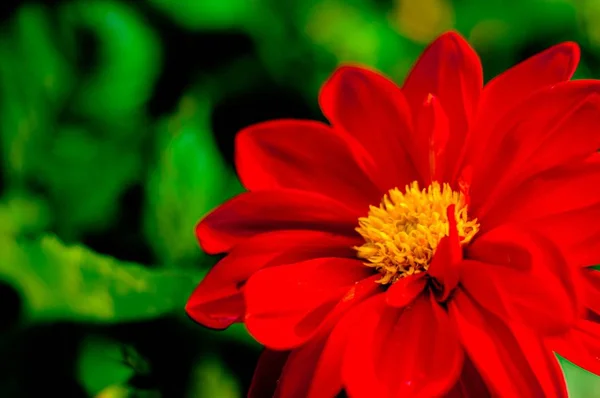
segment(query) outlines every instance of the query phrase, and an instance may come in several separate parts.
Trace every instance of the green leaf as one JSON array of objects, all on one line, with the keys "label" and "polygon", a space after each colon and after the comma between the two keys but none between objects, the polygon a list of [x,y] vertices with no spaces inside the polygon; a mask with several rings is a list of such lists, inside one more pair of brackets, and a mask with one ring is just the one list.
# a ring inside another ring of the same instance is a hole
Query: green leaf
[{"label": "green leaf", "polygon": [[558,356],[560,362],[564,373],[568,388],[570,398],[583,398],[596,397],[600,396],[600,377],[593,374],[575,365],[562,357]]},{"label": "green leaf", "polygon": [[20,293],[24,303],[23,319],[24,323],[47,321],[70,321],[100,323],[110,323],[150,319],[172,313],[183,314],[183,309],[187,299],[200,277],[196,274],[151,269],[131,263],[120,262],[112,258],[97,254],[82,246],[66,246],[53,236],[46,236],[37,242],[17,241],[9,237],[0,236],[0,278],[10,284]]},{"label": "green leaf", "polygon": [[2,104],[0,111],[0,135],[2,140],[4,171],[9,184],[22,186],[26,175],[33,174],[34,159],[43,158],[54,120],[54,113],[62,105],[74,82],[72,69],[52,40],[52,31],[46,10],[38,5],[29,4],[20,8],[7,34],[0,39],[0,100]]},{"label": "green leaf", "polygon": [[37,177],[46,188],[54,203],[59,231],[62,237],[77,238],[82,231],[101,229],[112,222],[116,213],[119,197],[127,186],[131,185],[138,180],[142,164],[141,151],[133,149],[138,145],[127,146],[127,141],[97,137],[81,126],[64,126],[59,129],[54,140],[48,144],[50,149],[44,156],[37,159]]},{"label": "green leaf", "polygon": [[106,388],[96,395],[95,394],[95,398],[143,398],[138,395],[136,395],[134,389],[126,386],[118,385],[113,385]]},{"label": "green leaf", "polygon": [[0,110],[0,134],[2,141],[3,159],[3,169],[9,184],[22,186],[26,176],[31,170],[31,160],[40,155],[44,146],[43,138],[48,136],[48,127],[51,122],[49,107],[38,87],[23,82],[23,67],[18,58],[12,56],[14,49],[7,40],[0,39],[0,99],[2,103]]},{"label": "green leaf", "polygon": [[122,2],[106,0],[81,0],[67,3],[61,10],[61,20],[66,42],[71,44],[72,53],[75,53],[76,36],[80,33],[76,28],[84,28],[90,30],[98,41],[98,56],[99,64],[94,67],[95,72],[80,85],[74,103],[79,112],[89,116],[101,119],[107,119],[127,117],[144,105],[152,93],[154,83],[160,70],[161,56],[159,41],[156,35],[133,8]]},{"label": "green leaf", "polygon": [[194,367],[190,385],[188,389],[187,397],[208,397],[231,398],[239,398],[243,397],[240,385],[230,371],[226,368],[224,363],[215,356],[206,357]]},{"label": "green leaf", "polygon": [[256,1],[252,2],[245,0],[205,0],[201,1],[195,0],[149,0],[149,3],[170,17],[179,24],[189,29],[205,29],[224,28],[237,26],[244,21],[250,16],[257,12],[258,5]]},{"label": "green leaf", "polygon": [[80,382],[85,389],[89,396],[94,396],[110,386],[124,384],[135,374],[135,370],[127,363],[125,358],[122,344],[104,338],[91,336],[84,340],[80,348],[80,355],[78,363],[78,378]]},{"label": "green leaf", "polygon": [[[28,85],[36,87],[50,103],[61,103],[73,87],[74,82],[73,69],[71,65],[63,55],[56,42],[51,38],[55,37],[46,8],[38,4],[30,4],[20,8],[14,21],[13,32],[14,43],[19,58],[19,71],[22,83]],[[20,68],[27,68],[26,73]]]},{"label": "green leaf", "polygon": [[[10,188],[22,189],[31,181],[35,181],[47,191],[52,208],[50,212],[56,216],[58,232],[64,237],[75,240],[83,232],[103,228],[113,220],[119,197],[127,186],[135,183],[140,174],[142,152],[139,148],[143,136],[140,132],[141,119],[130,113],[126,121],[121,120],[118,126],[104,126],[105,122],[82,126],[57,126],[57,115],[64,110],[66,101],[78,80],[71,63],[66,60],[62,50],[52,38],[58,37],[53,31],[45,8],[38,5],[27,5],[19,9],[7,37],[0,38],[0,99],[3,105],[0,109],[0,131],[3,167]],[[132,72],[126,79],[137,81]],[[146,72],[149,68],[136,65]],[[80,82],[88,89],[87,82]],[[81,101],[75,97],[75,104]]]},{"label": "green leaf", "polygon": [[158,126],[158,149],[156,166],[152,168],[146,186],[145,232],[159,260],[167,265],[196,264],[201,252],[196,241],[194,230],[195,224],[209,211],[229,196],[235,179],[232,173],[225,164],[215,144],[210,129],[210,101],[203,97],[188,95],[183,98],[175,115],[160,122]]},{"label": "green leaf", "polygon": [[20,192],[14,192],[6,194],[0,204],[0,236],[13,237],[19,236],[25,234],[32,234],[39,233],[48,226],[51,220],[51,216],[47,204],[42,200]]}]

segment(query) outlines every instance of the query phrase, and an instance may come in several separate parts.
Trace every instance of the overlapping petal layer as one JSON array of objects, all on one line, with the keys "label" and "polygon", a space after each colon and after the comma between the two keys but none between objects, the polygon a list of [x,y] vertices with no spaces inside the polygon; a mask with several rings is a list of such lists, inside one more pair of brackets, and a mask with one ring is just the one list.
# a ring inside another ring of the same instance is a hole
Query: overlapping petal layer
[{"label": "overlapping petal layer", "polygon": [[347,345],[342,371],[344,384],[350,396],[374,396],[389,397],[412,396],[429,397],[438,396],[450,390],[455,383],[462,369],[463,352],[445,311],[425,293],[416,299],[413,304],[403,309],[389,308],[381,296],[372,298],[360,324],[356,325]]},{"label": "overlapping petal layer", "polygon": [[261,269],[275,265],[290,264],[315,258],[329,257],[352,258],[354,254],[353,245],[359,243],[358,238],[331,234],[326,232],[303,230],[282,231],[262,233],[245,240],[238,245],[220,262],[207,274],[202,283],[196,288],[186,307],[188,314],[198,322],[212,328],[221,329],[230,326],[233,322],[242,320],[245,312],[245,306],[242,294],[242,289],[249,277]]},{"label": "overlapping petal layer", "polygon": [[[590,371],[600,374],[600,272],[587,267],[600,262],[600,163],[599,158],[600,84],[596,81],[570,81],[580,55],[575,43],[559,44],[519,64],[483,86],[480,62],[474,50],[456,33],[446,33],[431,44],[417,62],[401,88],[378,73],[357,67],[342,67],[325,83],[319,97],[320,107],[332,126],[308,121],[276,121],[250,126],[236,140],[236,163],[241,180],[250,191],[220,206],[199,223],[196,232],[201,245],[208,253],[228,253],[193,293],[186,310],[196,321],[213,328],[225,328],[233,322],[244,322],[252,335],[267,348],[257,368],[250,396],[328,398],[344,389],[351,397],[432,397],[541,396],[566,397],[567,391],[554,351]],[[448,207],[449,235],[441,238],[428,268],[385,286],[376,283],[380,275],[357,258],[354,248],[364,242],[354,228],[388,190],[415,182],[424,188],[433,181],[447,184],[467,198],[469,218],[478,220],[479,229],[474,239],[461,248],[453,207]]]},{"label": "overlapping petal layer", "polygon": [[233,247],[246,239],[262,233],[280,230],[303,230],[320,231],[352,237],[356,235],[354,231],[357,215],[356,211],[348,207],[344,203],[320,194],[297,190],[263,190],[265,191],[249,192],[240,195],[221,205],[201,221],[196,228],[196,233],[201,245],[206,252],[213,254],[231,251]]}]

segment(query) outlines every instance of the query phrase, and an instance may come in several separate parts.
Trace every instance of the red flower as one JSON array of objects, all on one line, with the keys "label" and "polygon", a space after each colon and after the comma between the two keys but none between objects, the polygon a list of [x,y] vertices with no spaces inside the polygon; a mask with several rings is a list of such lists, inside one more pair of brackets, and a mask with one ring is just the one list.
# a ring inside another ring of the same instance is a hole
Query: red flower
[{"label": "red flower", "polygon": [[234,322],[244,322],[252,335],[267,347],[258,365],[250,396],[333,397],[343,388],[351,397],[404,397],[567,396],[564,380],[553,351],[600,375],[600,274],[585,266],[600,263],[600,157],[596,152],[600,145],[600,81],[569,81],[580,58],[578,47],[572,43],[559,44],[527,60],[483,85],[480,62],[474,50],[456,33],[446,33],[426,49],[401,88],[375,72],[355,67],[342,67],[323,85],[319,103],[331,126],[312,121],[284,120],[256,124],[239,133],[236,143],[236,163],[241,180],[249,191],[218,207],[198,224],[196,232],[201,245],[209,253],[228,253],[197,287],[186,308],[191,317],[210,328],[225,328]]}]

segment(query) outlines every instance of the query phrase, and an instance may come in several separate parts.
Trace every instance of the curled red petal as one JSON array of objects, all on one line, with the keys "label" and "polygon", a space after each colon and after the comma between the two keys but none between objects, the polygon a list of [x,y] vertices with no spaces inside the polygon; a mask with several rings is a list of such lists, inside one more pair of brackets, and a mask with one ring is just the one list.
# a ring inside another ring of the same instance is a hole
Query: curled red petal
[{"label": "curled red petal", "polygon": [[251,334],[261,343],[273,349],[287,349],[297,347],[313,336],[330,316],[339,310],[340,305],[347,308],[379,289],[370,270],[359,261],[354,259],[328,258],[320,258],[289,265],[264,269],[254,274],[248,281],[244,289],[246,304],[245,324]]},{"label": "curled red petal", "polygon": [[355,253],[352,247],[358,243],[357,238],[340,236],[324,232],[300,230],[302,231],[279,231],[260,234],[245,240],[236,246],[228,255],[214,266],[200,283],[191,296],[186,305],[186,311],[191,318],[207,327],[218,329],[223,329],[238,321],[243,320],[245,309],[242,293],[243,286],[248,278],[260,269],[275,265],[294,263],[320,257],[354,257]]},{"label": "curled red petal", "polygon": [[210,254],[226,252],[239,243],[248,238],[261,233],[280,230],[313,230],[334,233],[349,236],[356,236],[355,228],[357,218],[364,215],[347,207],[344,203],[316,193],[296,190],[274,190],[268,191],[247,192],[237,196],[218,207],[201,220],[196,227],[196,235],[203,249]]},{"label": "curled red petal", "polygon": [[344,135],[336,134],[331,127],[319,122],[303,120],[278,120],[256,124],[241,131],[236,138],[236,165],[242,184],[251,191],[287,188],[317,192],[333,198],[342,198],[346,204],[356,207],[359,211],[366,210],[371,203],[380,199],[381,192],[372,182],[373,176],[368,175],[360,166],[361,162],[350,147],[354,141],[344,139]]}]

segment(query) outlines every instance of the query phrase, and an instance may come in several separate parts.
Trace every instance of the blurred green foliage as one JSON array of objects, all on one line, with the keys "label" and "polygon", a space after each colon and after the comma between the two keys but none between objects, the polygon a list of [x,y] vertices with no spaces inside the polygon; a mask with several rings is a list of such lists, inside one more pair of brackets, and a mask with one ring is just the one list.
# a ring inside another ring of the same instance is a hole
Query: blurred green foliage
[{"label": "blurred green foliage", "polygon": [[[600,6],[596,0],[387,0],[208,0],[152,0],[133,2],[111,0],[68,0],[19,4],[3,16],[0,49],[0,297],[3,303],[0,324],[0,356],[5,360],[0,377],[0,396],[39,396],[42,391],[63,396],[128,397],[241,397],[247,388],[258,349],[241,325],[219,334],[196,327],[182,314],[186,298],[215,260],[201,252],[194,238],[194,225],[209,210],[242,190],[232,166],[232,138],[239,128],[258,121],[282,117],[320,118],[316,100],[317,90],[336,65],[343,62],[368,64],[401,81],[424,46],[443,30],[456,29],[466,36],[482,56],[486,80],[546,46],[569,39],[582,45],[582,61],[577,77],[600,77]],[[585,397],[600,395],[600,379],[562,360],[572,396]],[[50,355],[52,366],[43,370],[31,366]],[[55,344],[64,352],[51,354],[27,347],[41,347],[50,352]],[[51,332],[56,326],[65,331],[65,341]],[[28,384],[29,379],[47,381]]]},{"label": "blurred green foliage", "polygon": [[145,228],[148,240],[152,242],[156,255],[163,264],[175,266],[193,265],[200,252],[193,232],[195,224],[205,214],[221,202],[227,194],[227,189],[232,185],[233,177],[229,177],[230,171],[219,153],[211,134],[210,117],[211,101],[200,94],[196,95],[190,94],[183,97],[176,112],[170,117],[157,121],[156,128],[156,145],[155,165],[150,171],[146,185],[148,198],[145,213]]},{"label": "blurred green foliage", "polygon": [[96,254],[81,246],[66,247],[53,236],[44,236],[38,241],[24,242],[4,236],[0,242],[0,277],[11,284],[19,293],[24,302],[22,318],[23,322],[36,322],[48,320],[58,321],[70,320],[84,322],[122,322],[150,318],[174,311],[178,311],[200,275],[164,270],[151,270],[139,265],[121,262],[114,259]]},{"label": "blurred green foliage", "polygon": [[119,343],[105,338],[94,336],[89,336],[82,343],[80,348],[81,352],[78,363],[78,377],[86,391],[91,396],[95,396],[106,390],[107,386],[119,386],[125,384],[129,378],[135,374],[135,369],[128,361],[125,354],[125,348]]}]

